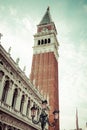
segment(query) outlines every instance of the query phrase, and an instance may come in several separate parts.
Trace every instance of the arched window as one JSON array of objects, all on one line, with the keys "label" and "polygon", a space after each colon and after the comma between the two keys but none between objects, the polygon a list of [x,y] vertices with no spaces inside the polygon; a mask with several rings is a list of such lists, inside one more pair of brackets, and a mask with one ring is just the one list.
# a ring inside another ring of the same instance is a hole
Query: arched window
[{"label": "arched window", "polygon": [[0,71],[0,81],[1,81],[4,75],[4,72],[2,71]]},{"label": "arched window", "polygon": [[5,85],[3,91],[2,98],[2,102],[6,102],[7,94],[8,94],[9,84],[9,80],[7,80],[6,82],[5,80]]},{"label": "arched window", "polygon": [[15,128],[10,126],[9,125],[8,130],[14,130]]},{"label": "arched window", "polygon": [[49,37],[48,39],[48,43],[52,42],[51,41]]},{"label": "arched window", "polygon": [[30,98],[28,101],[27,108],[26,115],[29,116],[29,112],[30,106]]},{"label": "arched window", "polygon": [[0,130],[2,130],[2,126],[0,126]]},{"label": "arched window", "polygon": [[38,40],[38,45],[40,45],[40,40]]},{"label": "arched window", "polygon": [[44,44],[44,40],[42,38],[41,43],[42,44]]},{"label": "arched window", "polygon": [[17,87],[14,91],[12,102],[12,108],[15,108],[15,106],[17,98],[18,92]]},{"label": "arched window", "polygon": [[0,59],[0,64],[3,65],[3,63]]},{"label": "arched window", "polygon": [[47,39],[45,39],[45,45],[47,43]]},{"label": "arched window", "polygon": [[25,97],[26,96],[22,95],[20,107],[20,111],[22,114],[23,110],[23,109]]}]

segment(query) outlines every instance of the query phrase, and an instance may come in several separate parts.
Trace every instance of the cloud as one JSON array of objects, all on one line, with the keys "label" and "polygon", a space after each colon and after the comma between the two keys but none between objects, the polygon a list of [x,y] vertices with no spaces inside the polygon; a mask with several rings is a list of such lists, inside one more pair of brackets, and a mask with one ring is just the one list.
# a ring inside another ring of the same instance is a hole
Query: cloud
[{"label": "cloud", "polygon": [[10,14],[13,16],[16,16],[17,14],[17,10],[15,8],[9,7]]},{"label": "cloud", "polygon": [[36,32],[35,31],[34,28],[35,26],[33,22],[32,23],[32,19],[30,19],[27,17],[26,16],[21,18],[22,17],[19,17],[15,15],[16,13],[11,7],[10,9],[12,17],[9,17],[8,15],[8,19],[4,20],[3,18],[2,21],[0,23],[0,31],[3,35],[2,39],[2,43],[1,43],[4,48],[5,48],[7,52],[10,46],[12,47],[11,54],[11,56],[14,60],[15,62],[18,56],[20,59],[19,65],[22,70],[25,65],[26,67],[26,73],[28,77],[29,75],[30,70],[31,66],[32,54],[32,49],[31,49],[33,45],[33,37],[32,33]]},{"label": "cloud", "polygon": [[83,8],[86,13],[87,13],[87,4],[83,5]]},{"label": "cloud", "polygon": [[0,11],[4,11],[5,10],[5,6],[1,5],[0,7]]},{"label": "cloud", "polygon": [[[84,111],[87,107],[87,101],[86,97],[87,89],[87,54],[87,40],[83,36],[86,34],[82,33],[80,34],[81,38],[79,40],[79,44],[75,44],[77,43],[74,41],[70,41],[70,38],[69,40],[68,36],[66,40],[65,37],[63,43],[60,44],[59,51],[60,56],[59,59],[59,79],[60,101],[61,119],[61,129],[63,125],[63,129],[65,124],[65,128],[67,128],[67,126],[64,122],[66,119],[68,122],[68,127],[72,127],[73,128],[72,124],[75,124],[75,118],[74,120],[75,113],[72,114],[72,119],[73,123],[71,123],[70,119],[67,117],[70,116],[70,113],[67,112],[67,110],[71,110],[68,112],[72,112],[75,111],[76,106],[79,110],[80,111],[79,115],[81,120],[82,118],[82,121],[80,121],[80,126],[83,127],[83,125],[87,118],[86,119],[85,113],[87,113],[87,111],[84,112]],[[68,32],[67,34],[69,34]]]},{"label": "cloud", "polygon": [[32,29],[32,25],[29,19],[28,18],[24,18],[22,21],[26,29],[31,30]]}]

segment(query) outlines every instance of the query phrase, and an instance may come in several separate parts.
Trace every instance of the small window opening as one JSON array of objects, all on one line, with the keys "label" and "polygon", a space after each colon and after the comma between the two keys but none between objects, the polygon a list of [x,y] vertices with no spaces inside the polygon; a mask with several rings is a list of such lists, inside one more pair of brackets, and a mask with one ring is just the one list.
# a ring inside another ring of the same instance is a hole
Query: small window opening
[{"label": "small window opening", "polygon": [[41,40],[41,44],[44,44],[44,42],[45,41]]},{"label": "small window opening", "polygon": [[40,40],[38,40],[38,45],[40,45]]},{"label": "small window opening", "polygon": [[45,45],[47,43],[47,39],[45,39]]},{"label": "small window opening", "polygon": [[49,44],[51,41],[49,37],[48,42]]}]

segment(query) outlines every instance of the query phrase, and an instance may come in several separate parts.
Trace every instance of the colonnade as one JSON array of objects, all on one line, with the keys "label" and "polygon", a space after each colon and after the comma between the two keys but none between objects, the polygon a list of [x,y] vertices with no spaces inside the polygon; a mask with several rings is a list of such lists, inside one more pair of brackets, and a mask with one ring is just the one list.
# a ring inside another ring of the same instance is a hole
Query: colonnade
[{"label": "colonnade", "polygon": [[24,92],[21,86],[21,88],[16,84],[14,82],[11,78],[10,80],[10,77],[6,75],[5,74],[1,69],[0,71],[0,100],[1,104],[3,104],[7,106],[8,106],[15,111],[16,111],[25,116],[26,116],[26,117],[31,119],[31,108],[33,105],[34,104],[38,107],[38,112],[37,113],[40,114],[40,113],[38,113],[39,112],[40,112],[40,108],[39,106],[35,101],[35,99],[34,101],[32,96],[32,99],[29,95],[28,93],[27,95],[27,90],[25,91]]}]

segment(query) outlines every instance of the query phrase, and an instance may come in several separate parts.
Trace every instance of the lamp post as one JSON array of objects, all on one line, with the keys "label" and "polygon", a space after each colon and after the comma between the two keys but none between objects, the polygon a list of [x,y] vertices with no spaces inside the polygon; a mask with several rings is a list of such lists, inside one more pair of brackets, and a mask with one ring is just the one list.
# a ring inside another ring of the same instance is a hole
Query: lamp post
[{"label": "lamp post", "polygon": [[47,100],[43,100],[45,101],[42,101],[42,108],[41,113],[39,117],[38,121],[37,121],[34,119],[36,114],[37,108],[37,106],[36,108],[34,104],[33,107],[31,109],[31,113],[32,121],[34,124],[38,124],[40,121],[41,125],[42,130],[44,130],[44,129],[46,125],[47,122],[49,126],[54,127],[55,126],[58,119],[59,113],[58,109],[57,111],[56,109],[53,113],[54,117],[54,122],[50,123],[48,118],[48,114],[46,113],[47,107]]}]

